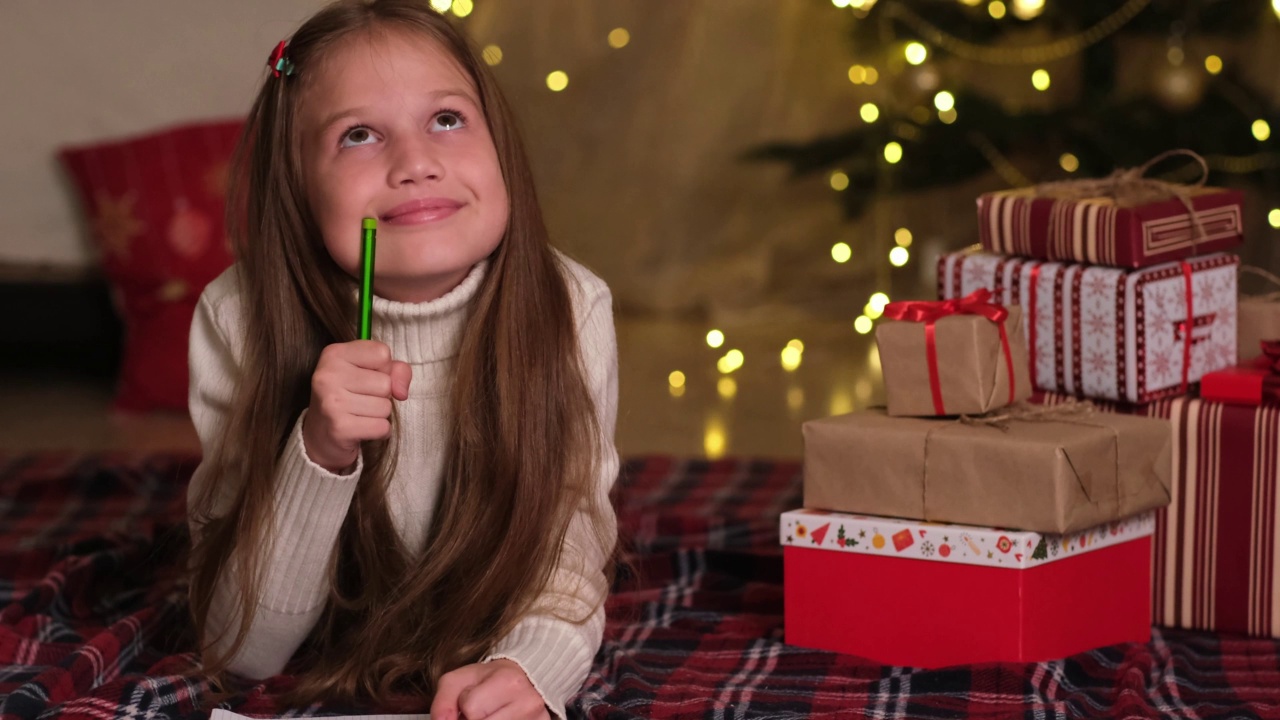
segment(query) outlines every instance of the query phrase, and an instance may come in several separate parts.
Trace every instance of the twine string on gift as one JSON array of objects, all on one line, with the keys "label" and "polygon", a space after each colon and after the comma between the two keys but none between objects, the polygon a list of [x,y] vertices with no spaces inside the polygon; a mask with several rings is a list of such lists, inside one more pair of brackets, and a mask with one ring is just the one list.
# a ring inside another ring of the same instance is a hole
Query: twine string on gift
[{"label": "twine string on gift", "polygon": [[[1191,255],[1199,255],[1198,242],[1209,239],[1202,223],[1191,202],[1192,191],[1204,186],[1209,174],[1209,168],[1203,157],[1189,149],[1175,149],[1159,154],[1138,167],[1117,169],[1105,178],[1056,181],[1035,185],[1035,194],[1054,198],[1056,204],[1071,203],[1090,198],[1111,198],[1118,204],[1131,206],[1174,198],[1182,204],[1192,225],[1191,244]],[[1201,172],[1197,180],[1189,184],[1178,183],[1147,177],[1146,173],[1163,161],[1174,157],[1188,157],[1200,166]]]},{"label": "twine string on gift", "polygon": [[1013,403],[1016,396],[1015,368],[1005,323],[1009,311],[1004,307],[991,302],[991,291],[980,289],[962,298],[940,301],[901,301],[890,303],[884,308],[883,317],[894,320],[925,323],[926,353],[933,405],[937,415],[947,415],[942,395],[937,353],[935,322],[941,318],[956,315],[979,315],[996,324],[999,332],[1006,365],[1009,389],[1009,402]]},{"label": "twine string on gift", "polygon": [[[1239,268],[1239,274],[1251,274],[1264,280],[1270,283],[1275,287],[1280,288],[1280,276],[1262,268],[1249,265],[1241,264]],[[1269,302],[1280,300],[1280,289],[1258,296],[1253,296],[1254,299],[1260,299]]]},{"label": "twine string on gift", "polygon": [[[960,426],[989,427],[1007,433],[1011,422],[1056,422],[1097,428],[1104,427],[1111,431],[1113,443],[1115,514],[1121,516],[1123,508],[1120,485],[1120,474],[1119,431],[1111,425],[1090,423],[1080,419],[1094,414],[1097,409],[1092,401],[1069,398],[1054,405],[1034,405],[1024,402],[1019,402],[1001,410],[979,415],[962,415],[953,421],[941,422],[925,434],[923,453],[921,491],[921,515],[925,521],[935,521],[928,510],[928,469],[930,442],[935,433]],[[1077,480],[1087,498],[1090,494],[1077,474]]]}]

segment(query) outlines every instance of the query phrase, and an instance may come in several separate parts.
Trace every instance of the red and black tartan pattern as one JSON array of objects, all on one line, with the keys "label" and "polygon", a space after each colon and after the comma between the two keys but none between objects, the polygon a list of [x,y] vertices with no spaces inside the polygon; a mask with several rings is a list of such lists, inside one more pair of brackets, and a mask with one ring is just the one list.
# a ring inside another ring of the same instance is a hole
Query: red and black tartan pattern
[{"label": "red and black tartan pattern", "polygon": [[[598,718],[783,718],[816,717],[917,718],[1280,718],[1280,641],[1157,629],[1150,644],[1115,646],[1049,663],[984,665],[928,671],[876,665],[852,656],[789,647],[782,640],[782,565],[777,538],[777,515],[800,504],[800,468],[798,463],[736,460],[684,461],[657,457],[626,462],[616,495],[620,524],[634,561],[620,577],[610,603],[607,636],[583,690],[570,706],[570,716]],[[204,718],[208,685],[198,677],[181,579],[185,483],[195,465],[195,458],[33,455],[0,460],[0,714],[10,718]],[[245,714],[279,714],[272,696],[290,682],[282,677],[248,688],[221,705]],[[354,710],[310,707],[303,715]],[[883,591],[868,577],[867,593]]]}]

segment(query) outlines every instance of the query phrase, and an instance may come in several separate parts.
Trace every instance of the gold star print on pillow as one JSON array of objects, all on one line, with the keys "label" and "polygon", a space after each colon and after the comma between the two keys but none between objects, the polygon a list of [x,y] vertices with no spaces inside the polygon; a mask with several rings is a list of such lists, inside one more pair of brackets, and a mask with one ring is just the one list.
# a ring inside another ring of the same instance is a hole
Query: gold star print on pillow
[{"label": "gold star print on pillow", "polygon": [[135,216],[134,209],[136,198],[131,192],[116,199],[102,193],[96,196],[97,215],[93,221],[93,227],[104,252],[122,259],[127,258],[134,238],[143,232],[146,225]]}]

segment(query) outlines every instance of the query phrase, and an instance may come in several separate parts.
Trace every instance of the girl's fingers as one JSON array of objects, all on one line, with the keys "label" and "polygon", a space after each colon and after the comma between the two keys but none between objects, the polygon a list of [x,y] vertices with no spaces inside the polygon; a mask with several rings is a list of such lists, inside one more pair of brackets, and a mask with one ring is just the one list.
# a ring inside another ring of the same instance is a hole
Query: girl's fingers
[{"label": "girl's fingers", "polygon": [[390,417],[392,413],[392,401],[387,398],[368,395],[353,394],[348,395],[345,409],[352,415],[365,418],[373,418],[384,419]]}]

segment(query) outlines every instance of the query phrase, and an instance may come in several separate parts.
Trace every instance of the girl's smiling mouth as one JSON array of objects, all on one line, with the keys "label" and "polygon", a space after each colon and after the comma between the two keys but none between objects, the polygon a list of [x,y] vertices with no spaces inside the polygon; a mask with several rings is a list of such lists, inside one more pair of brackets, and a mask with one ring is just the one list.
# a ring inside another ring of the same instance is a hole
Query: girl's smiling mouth
[{"label": "girl's smiling mouth", "polygon": [[410,225],[436,222],[450,217],[466,204],[449,198],[439,197],[428,197],[409,201],[396,206],[379,216],[379,221],[394,225]]}]

